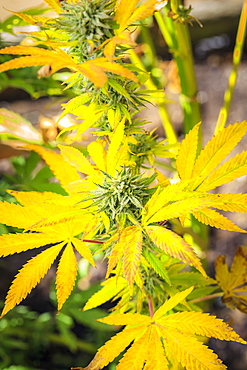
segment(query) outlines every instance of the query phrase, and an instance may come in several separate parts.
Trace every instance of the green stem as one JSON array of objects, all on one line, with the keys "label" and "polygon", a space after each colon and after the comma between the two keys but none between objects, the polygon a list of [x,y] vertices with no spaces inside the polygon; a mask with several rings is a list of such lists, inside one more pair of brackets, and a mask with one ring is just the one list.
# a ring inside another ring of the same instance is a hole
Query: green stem
[{"label": "green stem", "polygon": [[223,292],[218,292],[220,293],[215,293],[207,296],[198,298],[190,301],[190,303],[196,303],[201,302],[212,299],[216,298],[221,297],[223,296]]},{"label": "green stem", "polygon": [[[180,101],[184,115],[184,132],[188,133],[197,123],[201,121],[201,112],[199,103],[197,100],[197,83],[194,68],[194,63],[192,49],[187,25],[174,21],[168,15],[169,9],[167,6],[163,11],[157,12],[156,11],[155,16],[161,32],[165,40],[176,63],[181,86]],[[192,217],[190,226],[193,230],[205,243],[206,246],[208,242],[208,228],[200,223]],[[200,130],[198,150],[199,151],[202,145],[202,131]],[[179,1],[175,3],[177,7],[182,2]]]},{"label": "green stem", "polygon": [[230,107],[232,100],[237,78],[238,67],[240,63],[242,55],[243,50],[246,31],[247,17],[247,0],[245,0],[243,4],[242,10],[239,23],[235,44],[233,55],[233,65],[232,70],[229,77],[228,86],[227,90],[225,91],[223,107],[221,109],[218,118],[215,130],[215,135],[219,131],[223,129],[226,123],[228,116]]},{"label": "green stem", "polygon": [[157,67],[157,61],[155,47],[153,40],[150,34],[150,28],[145,26],[141,26],[141,30],[142,42],[144,43],[145,47],[144,54],[145,52],[145,57],[148,61],[148,63],[151,67]]},{"label": "green stem", "polygon": [[[170,145],[171,144],[177,143],[177,139],[176,134],[173,127],[167,112],[165,102],[165,97],[163,100],[159,99],[159,101],[157,104],[158,109],[162,122],[166,136]],[[139,68],[144,71],[146,70],[142,62],[139,57],[133,49],[130,49],[128,53],[132,63]],[[150,77],[145,83],[146,88],[149,90],[158,90],[153,82]]]},{"label": "green stem", "polygon": [[191,44],[187,26],[178,22],[175,22],[167,16],[168,8],[163,11],[155,13],[155,17],[156,19],[162,34],[172,54],[177,66],[181,87],[180,101],[184,114],[184,130],[187,134],[197,123],[201,121],[201,115],[200,106],[197,100],[197,85],[194,67]]}]

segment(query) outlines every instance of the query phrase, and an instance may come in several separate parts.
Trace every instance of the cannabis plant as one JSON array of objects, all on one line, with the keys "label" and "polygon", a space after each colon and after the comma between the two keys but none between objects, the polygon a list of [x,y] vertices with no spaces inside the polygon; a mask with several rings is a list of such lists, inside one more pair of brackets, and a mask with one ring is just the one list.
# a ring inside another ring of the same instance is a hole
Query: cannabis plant
[{"label": "cannabis plant", "polygon": [[[69,69],[72,73],[65,83],[65,89],[72,88],[76,96],[64,105],[61,117],[70,112],[84,121],[62,131],[60,136],[73,129],[74,135],[69,144],[80,139],[82,133],[90,128],[94,139],[87,147],[87,157],[74,145],[62,145],[57,138],[59,152],[40,145],[28,144],[24,148],[38,153],[48,165],[67,194],[8,191],[20,204],[0,203],[0,222],[23,229],[22,233],[1,235],[0,255],[4,256],[46,246],[44,250],[28,261],[17,274],[8,292],[2,316],[22,301],[44,276],[55,260],[59,258],[56,276],[58,311],[72,292],[77,273],[77,252],[95,267],[94,256],[100,253],[108,261],[106,275],[101,289],[88,300],[83,310],[91,309],[111,300],[116,301],[111,313],[100,322],[126,327],[100,348],[86,370],[101,370],[127,349],[117,366],[117,370],[157,370],[186,368],[193,370],[206,369],[215,370],[226,369],[225,365],[197,336],[247,343],[220,319],[203,312],[195,302],[204,298],[203,288],[209,295],[220,289],[224,300],[246,312],[246,276],[247,250],[242,246],[235,258],[229,273],[223,256],[217,260],[216,280],[209,278],[193,245],[179,233],[192,217],[202,224],[235,232],[247,233],[219,211],[247,212],[247,194],[215,194],[210,191],[247,173],[247,151],[228,157],[247,131],[247,121],[237,122],[221,128],[201,150],[200,123],[196,122],[181,143],[158,141],[153,132],[147,132],[143,122],[134,115],[140,111],[151,94],[164,94],[154,88],[145,92],[143,85],[150,85],[148,72],[129,59],[134,52],[133,32],[137,29],[140,21],[156,13],[183,28],[188,19],[191,23],[190,11],[176,1],[149,0],[141,2],[137,0],[44,0],[58,15],[53,18],[14,13],[24,20],[40,27],[39,31],[28,33],[32,38],[32,46],[20,45],[1,49],[0,54],[23,55],[0,65],[1,72],[16,68],[38,65],[47,66],[40,73],[49,75],[61,69]],[[157,165],[156,156],[172,161],[173,177],[167,178]]]}]

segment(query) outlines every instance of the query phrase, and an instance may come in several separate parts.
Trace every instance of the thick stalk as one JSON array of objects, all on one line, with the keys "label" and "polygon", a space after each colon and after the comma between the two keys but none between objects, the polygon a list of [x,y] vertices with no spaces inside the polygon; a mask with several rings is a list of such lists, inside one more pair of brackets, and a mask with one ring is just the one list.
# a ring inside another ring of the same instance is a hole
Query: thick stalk
[{"label": "thick stalk", "polygon": [[[169,9],[167,7],[162,11],[155,13],[155,16],[161,32],[176,63],[177,68],[180,81],[181,90],[180,97],[180,103],[182,107],[184,115],[184,133],[187,134],[195,125],[201,121],[201,112],[199,103],[197,99],[197,83],[194,68],[194,64],[193,55],[190,38],[187,25],[175,21],[168,17],[168,13]],[[194,232],[204,241],[204,246],[208,245],[208,227],[200,223],[192,217],[192,221],[188,220],[186,227],[191,227]],[[199,142],[198,148],[200,149],[202,145],[202,131],[200,131]],[[177,4],[182,3],[179,0]]]},{"label": "thick stalk", "polygon": [[187,25],[176,22],[167,16],[168,10],[166,9],[163,11],[155,13],[156,19],[162,34],[172,54],[177,66],[181,87],[180,102],[183,109],[184,117],[184,132],[188,133],[197,123],[201,121],[201,115],[200,106],[197,100],[197,84],[194,69],[194,65],[191,45]]},{"label": "thick stalk", "polygon": [[239,23],[235,44],[233,55],[233,65],[232,70],[229,77],[228,86],[227,90],[225,91],[223,107],[221,109],[218,118],[215,130],[215,135],[219,131],[223,129],[226,123],[228,116],[230,107],[232,100],[237,78],[238,67],[240,63],[242,55],[244,44],[246,32],[247,16],[247,0],[245,0],[243,4],[242,10]]}]

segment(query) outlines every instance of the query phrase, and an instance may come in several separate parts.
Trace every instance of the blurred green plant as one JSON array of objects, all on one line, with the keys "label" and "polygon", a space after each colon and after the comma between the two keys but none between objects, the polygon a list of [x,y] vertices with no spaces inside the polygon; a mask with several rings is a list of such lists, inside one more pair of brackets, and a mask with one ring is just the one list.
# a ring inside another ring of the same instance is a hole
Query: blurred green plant
[{"label": "blurred green plant", "polygon": [[[94,309],[84,312],[80,311],[83,304],[86,300],[100,288],[97,282],[84,291],[76,289],[74,294],[70,297],[62,312],[56,315],[55,308],[50,312],[40,313],[33,311],[27,306],[20,305],[15,312],[0,320],[0,339],[1,343],[0,354],[0,369],[7,369],[39,370],[50,369],[51,365],[53,370],[61,370],[70,368],[72,355],[73,357],[73,363],[84,364],[89,361],[98,346],[102,345],[112,334],[116,330],[107,325],[94,320],[106,316],[106,311],[102,309]],[[55,295],[54,286],[50,293],[52,301]],[[0,305],[3,308],[3,301]]]}]

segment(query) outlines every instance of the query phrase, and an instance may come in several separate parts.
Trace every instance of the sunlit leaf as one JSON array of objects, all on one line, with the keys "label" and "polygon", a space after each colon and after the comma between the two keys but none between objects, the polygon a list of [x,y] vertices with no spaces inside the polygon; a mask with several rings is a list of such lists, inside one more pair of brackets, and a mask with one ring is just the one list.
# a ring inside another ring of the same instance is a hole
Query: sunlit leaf
[{"label": "sunlit leaf", "polygon": [[214,210],[207,208],[200,210],[193,212],[194,217],[200,221],[201,222],[207,225],[225,230],[233,231],[238,232],[246,232],[246,231],[240,228],[231,221],[229,219],[218,212]]},{"label": "sunlit leaf", "polygon": [[62,186],[64,186],[71,182],[81,179],[78,173],[74,167],[68,164],[60,154],[56,153],[55,152],[36,145],[28,145],[27,148],[36,152],[41,155],[41,156],[45,161],[48,165],[56,177],[60,182]]},{"label": "sunlit leaf", "polygon": [[180,326],[179,313],[174,313],[166,314],[170,311],[190,294],[193,288],[192,287],[184,291],[176,294],[168,300],[154,313],[153,317],[137,314],[128,313],[126,314],[114,314],[99,320],[102,322],[117,325],[127,325],[125,329],[113,337],[100,348],[94,358],[84,370],[99,370],[106,366],[112,361],[127,347],[133,342],[122,359],[121,359],[116,368],[119,370],[126,370],[132,368],[136,370],[142,370],[144,364],[144,369],[149,370],[153,369],[155,364],[155,370],[168,369],[168,362],[166,356],[176,356],[177,360],[188,370],[196,369],[215,370],[224,370],[226,368],[218,358],[216,354],[195,337],[194,333],[201,335],[210,337],[212,336],[218,339],[231,340],[241,343],[246,344],[230,327],[221,320],[207,314],[203,314],[195,312],[184,312],[180,314],[185,318]]},{"label": "sunlit leaf", "polygon": [[243,120],[243,122],[230,125],[226,128],[223,129],[209,141],[198,157],[195,164],[192,175],[195,176],[200,177],[200,181],[206,178],[226,157],[235,147],[242,138],[246,133],[247,129],[247,122]]},{"label": "sunlit leaf", "polygon": [[200,125],[198,124],[186,135],[180,146],[177,158],[176,159],[176,164],[177,170],[181,179],[184,180],[191,178],[196,157],[198,148],[198,133]]},{"label": "sunlit leaf", "polygon": [[163,251],[168,254],[183,261],[184,262],[194,266],[205,276],[206,276],[205,272],[198,257],[196,255],[192,247],[182,238],[177,234],[172,231],[160,226],[146,226],[146,231],[148,235],[154,244]]},{"label": "sunlit leaf", "polygon": [[233,261],[230,271],[228,269],[225,256],[220,256],[216,259],[215,266],[216,279],[219,285],[224,293],[222,299],[226,306],[232,309],[238,308],[241,312],[247,313],[247,254],[246,247],[239,246],[235,255]]},{"label": "sunlit leaf", "polygon": [[60,0],[44,0],[47,4],[49,6],[56,12],[59,13],[61,12],[61,5],[59,1]]},{"label": "sunlit leaf", "polygon": [[42,252],[35,257],[28,261],[26,265],[20,270],[12,284],[8,292],[6,299],[4,308],[2,312],[2,316],[4,315],[16,305],[20,303],[30,292],[38,283],[44,276],[54,261],[64,244],[65,243],[60,243]]},{"label": "sunlit leaf", "polygon": [[75,255],[72,248],[71,243],[68,243],[64,250],[62,255],[57,269],[56,284],[58,304],[58,310],[60,310],[64,303],[67,299],[71,292],[75,283],[76,276],[77,272],[77,263]]}]

